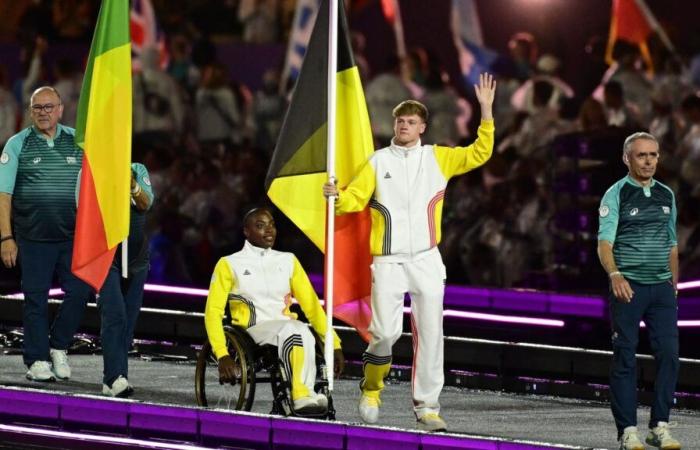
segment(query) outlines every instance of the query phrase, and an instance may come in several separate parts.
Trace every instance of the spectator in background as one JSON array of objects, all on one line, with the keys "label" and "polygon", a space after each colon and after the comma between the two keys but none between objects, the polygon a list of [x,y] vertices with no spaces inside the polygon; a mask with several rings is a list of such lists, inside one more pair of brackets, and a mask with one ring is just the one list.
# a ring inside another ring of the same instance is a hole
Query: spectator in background
[{"label": "spectator in background", "polygon": [[389,63],[389,69],[379,74],[375,77],[366,85],[365,94],[374,137],[376,142],[382,147],[388,145],[394,135],[394,124],[392,114],[394,107],[403,100],[411,97],[411,92],[405,84],[400,72],[399,60],[394,56],[390,56]]},{"label": "spectator in background", "polygon": [[82,77],[75,62],[69,59],[61,59],[56,62],[54,70],[56,81],[54,86],[62,94],[62,101],[64,108],[63,119],[63,123],[71,127],[75,127],[79,100],[82,84]]},{"label": "spectator in background", "polygon": [[179,140],[184,118],[184,107],[181,94],[176,81],[159,67],[159,52],[157,48],[146,48],[142,53],[142,72],[133,74],[133,127],[135,140],[142,140],[149,143],[158,143],[165,147],[170,147]]},{"label": "spectator in background", "polygon": [[601,84],[594,93],[594,97],[600,101],[604,101],[604,89],[610,81],[614,81],[624,88],[624,97],[629,107],[633,109],[638,116],[637,122],[644,127],[648,124],[649,117],[651,113],[651,107],[650,94],[653,88],[647,77],[643,72],[640,66],[640,54],[637,46],[618,39],[613,50],[614,62],[604,76]]},{"label": "spectator in background", "polygon": [[230,148],[232,144],[239,144],[241,140],[240,129],[241,118],[235,96],[228,84],[228,79],[225,66],[220,63],[214,63],[204,67],[199,88],[197,90],[195,98],[195,108],[197,124],[197,140],[209,150],[223,144],[224,148]]},{"label": "spectator in background", "polygon": [[186,96],[185,100],[188,101],[192,99],[200,77],[200,71],[194,64],[191,57],[192,49],[192,45],[188,37],[184,33],[179,33],[171,36],[169,43],[169,59],[167,71],[170,76],[179,84]]},{"label": "spectator in background", "polygon": [[45,70],[42,60],[48,46],[46,39],[42,36],[36,36],[29,44],[22,47],[20,51],[20,61],[22,65],[23,72],[23,76],[16,81],[13,87],[13,92],[17,102],[24,112],[21,122],[21,128],[29,126],[33,123],[33,118],[30,108],[30,101],[32,92],[40,85],[46,84]]},{"label": "spectator in background", "polygon": [[607,118],[605,113],[605,109],[602,103],[592,97],[588,97],[581,106],[578,118],[578,125],[580,130],[586,132],[592,132],[604,129],[607,127]]},{"label": "spectator in background", "polygon": [[639,114],[635,107],[625,101],[625,92],[621,83],[613,80],[605,84],[604,91],[604,104],[606,115],[607,124],[610,126],[631,129],[640,127]]},{"label": "spectator in background", "polygon": [[267,44],[276,42],[280,34],[279,29],[278,16],[279,0],[240,0],[238,8],[238,18],[243,24],[243,38],[244,42],[255,44]]},{"label": "spectator in background", "polygon": [[16,102],[8,88],[7,70],[5,66],[0,66],[0,147],[4,147],[5,144],[10,137],[15,134],[17,127],[18,115],[19,113]]},{"label": "spectator in background", "polygon": [[574,97],[574,92],[572,88],[558,76],[560,68],[560,62],[554,55],[546,54],[540,57],[537,62],[536,69],[537,73],[532,77],[523,83],[513,94],[511,98],[511,104],[515,109],[520,111],[535,112],[534,97],[534,84],[539,81],[545,81],[552,86],[552,93],[549,98],[547,106],[551,109],[557,110],[563,99]]},{"label": "spectator in background", "polygon": [[538,46],[533,35],[527,32],[518,32],[511,37],[508,43],[508,46],[511,58],[514,64],[515,78],[521,81],[525,81],[533,75],[535,66],[539,51]]},{"label": "spectator in background", "polygon": [[471,117],[471,106],[448,85],[449,75],[436,65],[429,70],[425,81],[424,102],[431,114],[430,123],[423,137],[426,141],[449,146],[456,146],[463,139],[467,137],[467,125]]},{"label": "spectator in background", "polygon": [[279,74],[276,70],[267,70],[263,76],[263,88],[255,92],[252,105],[253,125],[255,128],[254,146],[260,149],[269,156],[273,152],[287,107],[286,98],[279,93],[279,85],[280,81]]},{"label": "spectator in background", "polygon": [[681,141],[678,151],[678,155],[681,160],[680,176],[682,180],[686,185],[682,191],[694,191],[700,184],[700,96],[694,94],[685,98],[682,103],[682,109],[683,115],[687,123],[687,130]]}]

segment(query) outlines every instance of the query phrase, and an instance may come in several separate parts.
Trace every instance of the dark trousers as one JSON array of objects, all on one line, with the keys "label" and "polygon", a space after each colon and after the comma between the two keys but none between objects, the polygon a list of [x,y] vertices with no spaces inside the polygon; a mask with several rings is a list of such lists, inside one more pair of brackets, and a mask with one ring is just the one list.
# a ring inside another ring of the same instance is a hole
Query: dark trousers
[{"label": "dark trousers", "polygon": [[668,422],[679,370],[679,355],[677,313],[677,301],[673,287],[670,281],[654,284],[640,284],[629,280],[634,295],[630,303],[619,302],[611,293],[609,299],[612,328],[613,359],[610,376],[611,406],[618,432],[618,437],[622,435],[624,428],[637,425],[637,377],[635,353],[637,348],[640,320],[644,320],[649,334],[650,344],[656,364],[656,373],[654,391],[654,398],[649,425],[652,429],[660,421]]},{"label": "dark trousers", "polygon": [[121,375],[128,379],[128,352],[132,343],[135,325],[142,305],[144,287],[148,271],[147,269],[130,275],[128,279],[123,279],[119,268],[111,267],[97,300],[101,318],[101,336],[104,368],[103,373],[103,383],[109,386]]},{"label": "dark trousers", "polygon": [[[23,308],[24,344],[24,363],[29,367],[36,361],[49,361],[49,348],[64,350],[69,347],[82,318],[90,291],[90,287],[71,273],[73,241],[53,242],[40,242],[18,239],[22,290],[25,298]],[[48,295],[54,273],[58,275],[59,284],[65,293],[63,301],[49,331],[48,304]]]}]

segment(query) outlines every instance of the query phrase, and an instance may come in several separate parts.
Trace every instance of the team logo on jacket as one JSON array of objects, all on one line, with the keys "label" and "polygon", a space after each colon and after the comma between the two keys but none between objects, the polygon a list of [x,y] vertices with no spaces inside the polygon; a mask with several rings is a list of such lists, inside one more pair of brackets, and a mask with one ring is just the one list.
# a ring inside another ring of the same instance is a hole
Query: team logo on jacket
[{"label": "team logo on jacket", "polygon": [[386,172],[385,177],[384,175],[384,179],[391,179],[392,177],[389,172]]},{"label": "team logo on jacket", "polygon": [[637,215],[638,213],[638,208],[634,208],[630,211],[630,215],[633,216]]},{"label": "team logo on jacket", "polygon": [[666,214],[670,214],[670,207],[666,206],[662,206],[663,213]]},{"label": "team logo on jacket", "polygon": [[243,274],[244,275],[251,275],[251,272],[247,269],[246,268]]},{"label": "team logo on jacket", "polygon": [[35,157],[32,162],[35,164],[37,164],[41,161],[41,157]]},{"label": "team logo on jacket", "polygon": [[3,152],[1,156],[0,157],[0,164],[7,164],[9,161],[9,154]]},{"label": "team logo on jacket", "polygon": [[600,217],[607,217],[609,213],[609,207],[606,205],[602,205],[599,209],[599,213]]},{"label": "team logo on jacket", "polygon": [[69,164],[75,164],[77,162],[76,158],[72,156],[68,156],[67,158],[66,156],[66,162]]}]

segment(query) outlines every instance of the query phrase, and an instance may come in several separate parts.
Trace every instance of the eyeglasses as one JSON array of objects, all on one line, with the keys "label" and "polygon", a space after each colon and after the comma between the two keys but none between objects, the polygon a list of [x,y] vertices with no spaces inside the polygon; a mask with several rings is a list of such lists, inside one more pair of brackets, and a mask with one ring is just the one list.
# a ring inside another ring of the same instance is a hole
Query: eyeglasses
[{"label": "eyeglasses", "polygon": [[52,113],[55,107],[59,106],[61,104],[60,103],[56,105],[51,103],[46,103],[48,104],[35,104],[31,106],[31,109],[33,113],[40,113],[42,110],[48,114]]}]

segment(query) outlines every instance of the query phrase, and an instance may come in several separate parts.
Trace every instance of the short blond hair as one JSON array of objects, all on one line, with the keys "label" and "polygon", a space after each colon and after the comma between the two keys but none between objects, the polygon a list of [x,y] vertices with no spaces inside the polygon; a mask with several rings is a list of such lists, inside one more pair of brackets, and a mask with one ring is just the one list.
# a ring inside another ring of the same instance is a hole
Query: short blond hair
[{"label": "short blond hair", "polygon": [[400,103],[394,108],[392,113],[394,118],[401,116],[416,115],[420,117],[423,121],[427,123],[429,115],[427,107],[420,102],[413,100],[407,100]]}]

